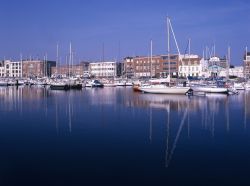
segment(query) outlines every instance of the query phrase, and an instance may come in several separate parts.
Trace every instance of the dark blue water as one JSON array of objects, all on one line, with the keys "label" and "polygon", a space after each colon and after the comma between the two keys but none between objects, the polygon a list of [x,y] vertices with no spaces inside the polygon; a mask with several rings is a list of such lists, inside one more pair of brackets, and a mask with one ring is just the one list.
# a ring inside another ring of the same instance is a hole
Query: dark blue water
[{"label": "dark blue water", "polygon": [[27,87],[16,88],[12,87],[0,87],[0,185],[151,185],[250,185],[250,178],[249,174],[250,164],[250,92],[243,92],[239,95],[232,96],[220,95],[208,95],[204,97],[196,97],[142,94],[133,92],[130,88],[83,89],[82,91],[56,91],[43,88]]}]

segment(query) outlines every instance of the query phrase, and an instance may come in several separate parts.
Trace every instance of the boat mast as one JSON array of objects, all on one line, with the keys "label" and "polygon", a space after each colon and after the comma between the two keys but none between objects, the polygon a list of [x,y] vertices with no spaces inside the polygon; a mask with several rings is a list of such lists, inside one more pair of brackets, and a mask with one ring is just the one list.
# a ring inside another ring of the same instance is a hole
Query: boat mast
[{"label": "boat mast", "polygon": [[21,69],[21,75],[20,75],[22,79],[23,75],[22,76],[23,72],[23,64],[22,53],[20,53],[20,59],[21,63],[20,61]]},{"label": "boat mast", "polygon": [[169,22],[169,26],[171,30],[171,32],[173,36],[175,43],[178,53],[178,57],[181,62],[181,63],[183,67],[183,63],[179,48],[176,38],[175,34],[172,27],[171,21],[168,17]]},{"label": "boat mast", "polygon": [[59,52],[58,51],[59,49],[58,44],[57,42],[56,51],[56,76],[58,73],[58,66],[59,66],[58,62],[59,62],[58,58]]},{"label": "boat mast", "polygon": [[227,63],[227,75],[226,73],[227,82],[229,79],[229,74],[230,62],[231,58],[230,60],[231,56],[231,49],[229,45],[228,47],[228,54],[227,58],[228,56]]},{"label": "boat mast", "polygon": [[243,68],[244,68],[243,71],[244,74],[243,75],[246,80],[246,69],[247,55],[247,50],[248,50],[246,45],[245,52],[245,61],[243,60],[244,61]]},{"label": "boat mast", "polygon": [[[168,70],[169,78],[171,78],[170,71],[170,21],[168,16],[167,19],[167,47],[168,61]],[[169,83],[170,85],[170,82]]]},{"label": "boat mast", "polygon": [[150,46],[151,50],[150,55],[150,76],[152,80],[152,49],[153,45],[152,40],[151,38]]},{"label": "boat mast", "polygon": [[189,37],[188,44],[189,42],[188,47],[189,53],[188,66],[188,76],[190,76],[190,57],[191,53],[190,55],[191,51],[191,48],[190,50],[191,46],[191,40]]},{"label": "boat mast", "polygon": [[72,53],[71,43],[70,41],[70,46],[69,51],[70,49],[69,53],[70,51],[69,56],[69,77],[71,77],[71,72],[70,67],[71,69],[70,64],[71,66],[71,59],[72,61],[71,57],[72,57],[71,51]]}]

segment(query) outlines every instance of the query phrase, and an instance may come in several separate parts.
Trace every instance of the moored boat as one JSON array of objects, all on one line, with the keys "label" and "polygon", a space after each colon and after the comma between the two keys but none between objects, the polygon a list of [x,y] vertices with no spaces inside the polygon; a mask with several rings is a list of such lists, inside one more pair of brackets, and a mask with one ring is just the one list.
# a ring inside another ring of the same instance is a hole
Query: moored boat
[{"label": "moored boat", "polygon": [[139,87],[138,90],[139,90],[145,93],[163,94],[180,94],[185,95],[190,89],[190,87],[186,87],[172,86],[168,86],[161,84],[157,85],[152,85]]},{"label": "moored boat", "polygon": [[213,93],[223,93],[227,94],[228,93],[228,89],[223,87],[211,86],[192,86],[191,88],[194,92],[198,92]]},{"label": "moored boat", "polygon": [[63,82],[53,82],[52,84],[51,82],[50,89],[55,90],[69,90],[70,88],[71,87],[67,84]]}]

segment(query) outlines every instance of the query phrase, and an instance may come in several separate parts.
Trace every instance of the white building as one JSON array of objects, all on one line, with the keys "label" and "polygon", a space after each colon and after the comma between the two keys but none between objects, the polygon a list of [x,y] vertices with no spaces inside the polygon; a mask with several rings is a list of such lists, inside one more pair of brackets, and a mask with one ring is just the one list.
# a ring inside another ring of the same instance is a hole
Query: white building
[{"label": "white building", "polygon": [[4,73],[2,77],[22,77],[22,63],[20,61],[14,62],[9,60],[5,60],[4,63],[4,67],[3,65],[4,71]]},{"label": "white building", "polygon": [[99,77],[107,77],[107,78],[111,77],[115,77],[117,74],[116,75],[117,69],[117,67],[116,62],[93,62],[95,63],[90,63],[89,65],[90,73],[92,76]]},{"label": "white building", "polygon": [[5,77],[5,70],[4,66],[1,66],[0,69],[0,77]]},{"label": "white building", "polygon": [[[229,68],[229,76],[233,76],[243,78],[244,76],[244,67],[242,66],[236,66],[233,68]],[[226,69],[222,70],[221,70],[219,74],[219,76],[224,77],[228,76],[227,75],[227,73]]]},{"label": "white building", "polygon": [[192,77],[196,77],[201,76],[202,68],[202,64],[201,66],[200,60],[201,60],[198,55],[181,55],[181,62],[179,66],[179,72],[180,76],[185,77],[191,76]]}]

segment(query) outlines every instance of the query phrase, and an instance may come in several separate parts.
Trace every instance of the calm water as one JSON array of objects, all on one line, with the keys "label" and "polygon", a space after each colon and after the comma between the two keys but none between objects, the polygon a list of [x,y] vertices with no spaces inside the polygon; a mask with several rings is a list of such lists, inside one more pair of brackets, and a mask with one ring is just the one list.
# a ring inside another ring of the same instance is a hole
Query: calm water
[{"label": "calm water", "polygon": [[205,97],[196,97],[142,94],[134,92],[129,88],[84,89],[80,91],[54,91],[42,88],[28,87],[17,88],[13,87],[0,87],[0,116],[1,120],[0,129],[0,185],[19,185],[23,184],[40,185],[250,185],[250,178],[249,174],[250,164],[250,91],[233,96],[219,95],[209,95]]}]

